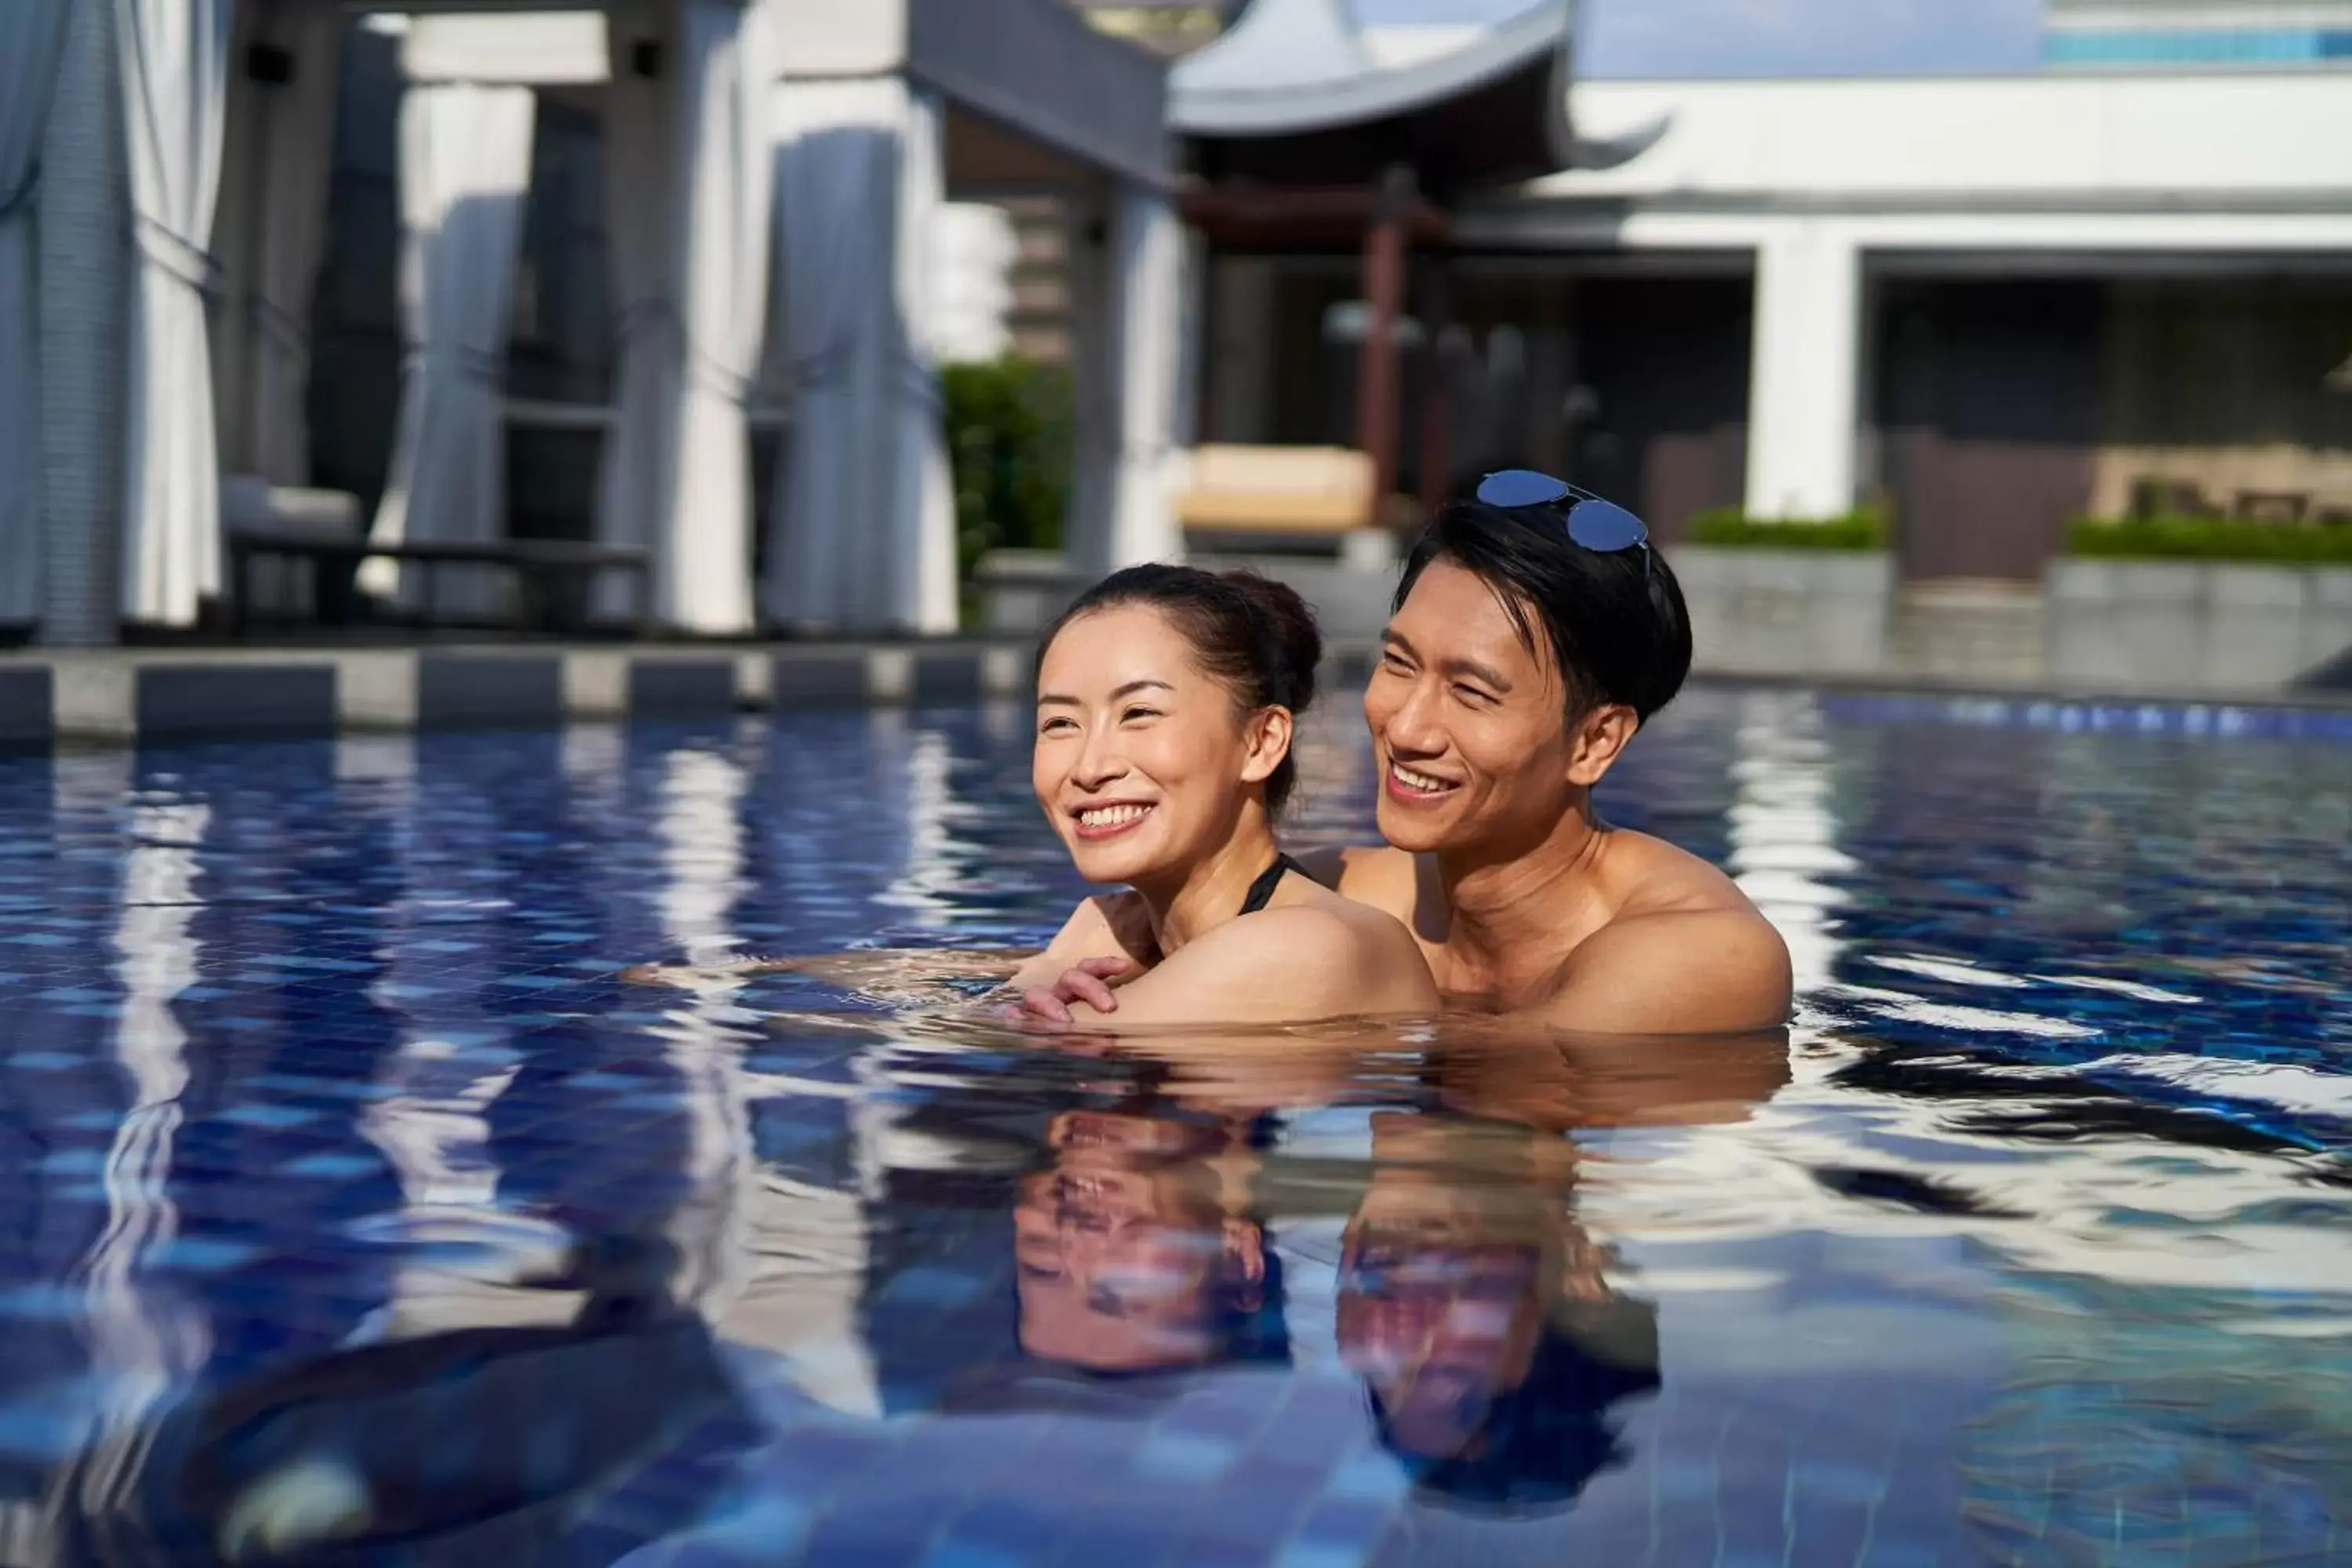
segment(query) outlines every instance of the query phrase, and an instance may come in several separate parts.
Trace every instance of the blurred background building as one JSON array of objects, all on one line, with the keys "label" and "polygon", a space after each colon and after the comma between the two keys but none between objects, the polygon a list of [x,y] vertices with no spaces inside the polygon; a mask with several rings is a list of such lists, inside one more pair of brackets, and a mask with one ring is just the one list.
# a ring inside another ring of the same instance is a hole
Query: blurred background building
[{"label": "blurred background building", "polygon": [[2042,58],[2052,67],[2175,68],[2215,66],[2309,67],[2352,61],[2352,5],[2340,0],[2048,0]]},{"label": "blurred background building", "polygon": [[[1956,75],[1599,74],[1582,70],[1595,15],[1632,17],[1629,0],[1455,5],[1382,0],[893,0],[902,32],[813,0],[646,0],[534,14],[454,0],[355,15],[281,0],[203,5],[194,93],[122,74],[137,53],[65,0],[27,0],[9,79],[79,84],[0,148],[0,329],[41,348],[11,363],[17,456],[0,462],[0,626],[67,641],[195,623],[221,594],[212,471],[233,526],[299,521],[415,538],[641,543],[656,553],[662,623],[679,631],[940,631],[987,615],[985,555],[1029,548],[1034,609],[1072,575],[1177,549],[1263,558],[1310,583],[1343,637],[1376,620],[1392,531],[1485,469],[1524,463],[1625,500],[1675,543],[1790,521],[1882,538],[1894,595],[1987,591],[2014,613],[1993,634],[2026,649],[2075,521],[2138,516],[2332,530],[2352,522],[2352,0],[2050,0],[2003,69]],[[220,131],[217,184],[125,136],[157,110]],[[740,484],[698,488],[737,461],[681,458],[673,404],[746,453]],[[438,451],[423,488],[399,478],[408,425]],[[216,416],[201,437],[182,362],[203,363]],[[727,107],[752,139],[717,157]],[[173,331],[131,330],[152,295]],[[841,397],[866,410],[825,433]]]}]

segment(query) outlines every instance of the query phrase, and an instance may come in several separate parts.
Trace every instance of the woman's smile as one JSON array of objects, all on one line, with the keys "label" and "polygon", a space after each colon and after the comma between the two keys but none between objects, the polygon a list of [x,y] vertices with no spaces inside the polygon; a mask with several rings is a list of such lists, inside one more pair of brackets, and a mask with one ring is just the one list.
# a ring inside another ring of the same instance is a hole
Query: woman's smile
[{"label": "woman's smile", "polygon": [[1140,826],[1156,808],[1153,803],[1133,802],[1116,802],[1087,805],[1073,810],[1076,837],[1088,842],[1100,842],[1124,836]]}]

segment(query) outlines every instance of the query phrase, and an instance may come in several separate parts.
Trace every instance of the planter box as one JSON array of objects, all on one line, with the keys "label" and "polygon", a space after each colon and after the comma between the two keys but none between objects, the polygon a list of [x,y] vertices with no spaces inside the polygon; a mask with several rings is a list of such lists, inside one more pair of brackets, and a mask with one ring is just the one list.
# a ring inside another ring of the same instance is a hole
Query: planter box
[{"label": "planter box", "polygon": [[1896,583],[1893,556],[1887,552],[1782,550],[1685,544],[1672,549],[1671,563],[1685,593],[1693,628],[1695,671],[1714,674],[1846,675],[1878,673],[1887,668],[1888,627]]},{"label": "planter box", "polygon": [[1034,550],[995,550],[979,559],[973,574],[982,596],[983,630],[992,635],[1034,636],[1048,626],[1089,583],[1085,576],[1072,570],[1060,552]]},{"label": "planter box", "polygon": [[[1214,572],[1245,568],[1290,584],[1310,604],[1328,644],[1362,644],[1376,639],[1386,624],[1389,602],[1399,574],[1396,564],[1375,554],[1364,559],[1244,553],[1195,553],[1190,555],[1191,563]],[[974,574],[983,602],[983,628],[992,635],[1034,635],[1051,624],[1092,579],[1071,569],[1057,552],[999,550],[982,557]]]},{"label": "planter box", "polygon": [[2294,685],[2352,647],[2352,567],[2080,558],[2054,561],[2046,574],[2051,674],[2061,684],[2116,691],[2257,693]]}]

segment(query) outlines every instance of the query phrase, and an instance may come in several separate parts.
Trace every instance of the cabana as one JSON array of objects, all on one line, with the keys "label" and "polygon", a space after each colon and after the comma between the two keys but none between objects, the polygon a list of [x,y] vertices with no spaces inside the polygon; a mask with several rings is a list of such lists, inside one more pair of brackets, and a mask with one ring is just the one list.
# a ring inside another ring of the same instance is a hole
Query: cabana
[{"label": "cabana", "polygon": [[[614,355],[608,402],[575,413],[599,437],[595,539],[650,552],[656,621],[680,633],[734,636],[758,626],[858,633],[950,631],[957,617],[954,525],[932,353],[931,226],[947,195],[1051,191],[1090,218],[1103,254],[1082,258],[1081,436],[1072,552],[1092,567],[1171,552],[1165,468],[1176,400],[1184,250],[1164,123],[1164,66],[1046,0],[617,0],[596,9],[520,11],[500,0],[421,0],[366,9],[398,22],[401,390],[392,458],[370,537],[461,543],[499,540],[506,530],[504,379],[520,231],[530,191],[535,96],[556,93],[603,116]],[[132,0],[120,6],[23,0],[0,34],[0,617],[55,643],[110,642],[123,627],[190,627],[220,588],[223,474],[298,488],[310,479],[303,421],[313,290],[323,253],[343,9],[288,0]],[[747,425],[772,400],[786,405],[787,448],[767,517],[754,518]],[[368,585],[397,590],[396,563],[376,563]],[[782,389],[761,384],[762,363],[783,366]]]}]

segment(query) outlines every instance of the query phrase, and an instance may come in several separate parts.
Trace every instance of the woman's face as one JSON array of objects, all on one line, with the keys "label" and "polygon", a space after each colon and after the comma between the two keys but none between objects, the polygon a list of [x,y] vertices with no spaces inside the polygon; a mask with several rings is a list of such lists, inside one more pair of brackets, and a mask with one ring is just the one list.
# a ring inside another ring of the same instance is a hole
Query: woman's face
[{"label": "woman's face", "polygon": [[1255,1281],[1263,1273],[1262,1237],[1254,1226],[1222,1213],[1211,1158],[1223,1141],[1213,1131],[1116,1113],[1068,1112],[1058,1118],[1047,1133],[1057,1164],[1023,1183],[1013,1213],[1020,1343],[1033,1356],[1101,1370],[1138,1370],[1202,1362],[1215,1350],[1214,1312],[1220,1281]]},{"label": "woman's face", "polygon": [[1231,692],[1199,668],[1186,638],[1156,609],[1128,605],[1090,612],[1066,624],[1048,646],[1039,674],[1033,784],[1038,800],[1084,878],[1097,883],[1142,883],[1184,874],[1232,839],[1251,784],[1264,783],[1288,747],[1288,719],[1276,709],[1238,722]]}]

